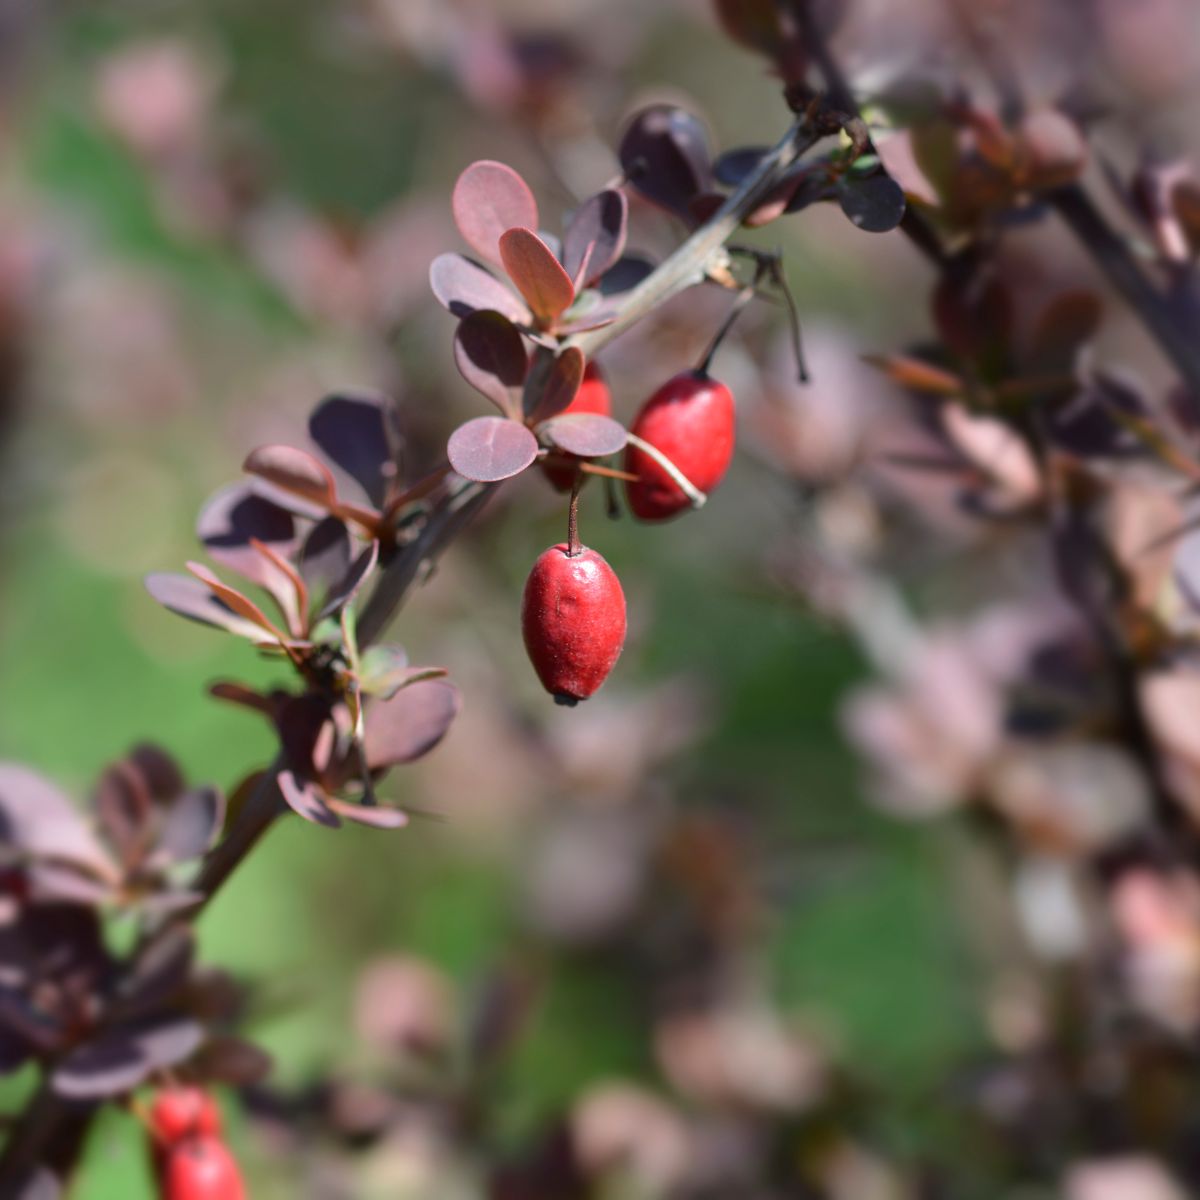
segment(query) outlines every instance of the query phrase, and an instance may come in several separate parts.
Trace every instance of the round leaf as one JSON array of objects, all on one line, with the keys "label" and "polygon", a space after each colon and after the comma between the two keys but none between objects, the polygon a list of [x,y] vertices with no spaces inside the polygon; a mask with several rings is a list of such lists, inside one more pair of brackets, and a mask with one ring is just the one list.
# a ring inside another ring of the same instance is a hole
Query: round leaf
[{"label": "round leaf", "polygon": [[537,438],[522,425],[502,417],[481,417],[467,422],[453,432],[447,446],[447,455],[454,470],[466,478],[481,482],[496,482],[518,474],[535,460],[538,450]]},{"label": "round leaf", "polygon": [[698,118],[682,109],[671,105],[660,104],[645,108],[635,115],[624,133],[619,149],[619,159],[633,186],[648,199],[669,210],[686,215],[691,201],[697,194],[710,189],[712,181],[709,144],[706,130]]},{"label": "round leaf", "polygon": [[415,684],[401,690],[390,700],[377,702],[368,708],[365,720],[364,749],[367,763],[372,771],[416,760],[432,750],[445,735],[461,707],[461,699],[457,687],[445,681],[435,680]]},{"label": "round leaf", "polygon": [[604,457],[618,452],[624,448],[627,438],[626,430],[619,422],[610,417],[593,413],[563,414],[543,424],[540,431],[556,448],[583,458]]},{"label": "round leaf", "polygon": [[904,191],[893,179],[883,173],[864,179],[851,178],[843,181],[837,189],[838,199],[843,211],[855,226],[867,232],[886,232],[895,228],[903,218],[906,206]]},{"label": "round leaf", "polygon": [[380,397],[343,395],[328,396],[313,410],[308,422],[310,436],[328,458],[359,484],[374,505],[381,506],[394,469],[393,447],[389,436],[387,401]]},{"label": "round leaf", "polygon": [[499,241],[505,231],[516,226],[537,229],[538,211],[534,196],[521,176],[509,166],[492,160],[480,160],[469,165],[459,176],[452,194],[452,209],[455,221],[465,241],[478,253],[492,262],[500,262]]}]

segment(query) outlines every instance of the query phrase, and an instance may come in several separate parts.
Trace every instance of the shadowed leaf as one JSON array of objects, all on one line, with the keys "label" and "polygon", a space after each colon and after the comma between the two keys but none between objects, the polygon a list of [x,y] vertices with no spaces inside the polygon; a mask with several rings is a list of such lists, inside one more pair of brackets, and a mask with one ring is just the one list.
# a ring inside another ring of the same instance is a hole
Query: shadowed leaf
[{"label": "shadowed leaf", "polygon": [[510,278],[539,320],[547,324],[567,309],[574,300],[574,287],[569,276],[545,242],[528,228],[515,227],[506,231],[500,239],[500,251],[504,266]]},{"label": "shadowed leaf", "polygon": [[448,253],[438,256],[431,265],[429,277],[432,291],[440,304],[455,316],[463,318],[478,310],[490,310],[498,312],[519,325],[530,323],[531,314],[528,308],[506,285],[486,271],[483,267],[462,255]]},{"label": "shadowed leaf", "polygon": [[597,290],[605,297],[618,296],[634,288],[655,270],[655,263],[635,255],[627,255],[617,260],[613,265],[596,284]]},{"label": "shadowed leaf", "polygon": [[440,679],[414,684],[399,691],[392,699],[375,703],[368,708],[365,720],[364,750],[367,763],[372,771],[416,760],[430,751],[443,739],[462,706],[458,688]]},{"label": "shadowed leaf", "polygon": [[259,627],[261,636],[263,632],[277,638],[281,637],[280,632],[256,604],[235,589],[225,584],[202,564],[188,561],[185,566],[200,582],[209,588],[219,601],[239,616]]},{"label": "shadowed leaf", "polygon": [[321,601],[331,588],[346,575],[351,561],[352,543],[345,523],[339,518],[330,516],[316,524],[306,538],[301,551],[299,569],[311,595]]},{"label": "shadowed leaf", "polygon": [[388,485],[394,474],[394,455],[387,423],[388,403],[382,397],[339,395],[328,396],[313,410],[308,422],[310,436],[328,458],[358,483],[375,506],[382,506]]},{"label": "shadowed leaf", "polygon": [[467,422],[454,431],[447,444],[447,454],[452,467],[460,476],[480,482],[496,482],[520,473],[535,460],[538,450],[537,439],[529,430],[515,421],[500,417],[480,417]]},{"label": "shadowed leaf", "polygon": [[372,541],[357,557],[340,580],[331,587],[324,603],[317,616],[318,621],[337,614],[352,602],[378,561],[378,543]]},{"label": "shadowed leaf", "polygon": [[314,782],[300,779],[291,771],[285,769],[278,774],[277,781],[280,792],[290,808],[305,820],[331,828],[340,827],[340,820],[329,807],[322,791]]},{"label": "shadowed leaf", "polygon": [[69,1053],[52,1075],[52,1086],[59,1095],[74,1099],[103,1099],[126,1092],[141,1084],[151,1073],[176,1065],[190,1056],[202,1042],[203,1028],[195,1021],[184,1019],[160,1023],[139,1029],[118,1029]]},{"label": "shadowed leaf", "polygon": [[255,1045],[241,1038],[230,1035],[220,1035],[208,1038],[196,1056],[194,1065],[197,1073],[202,1079],[242,1087],[251,1086],[264,1080],[269,1074],[273,1066],[271,1056]]},{"label": "shadowed leaf", "polygon": [[286,509],[256,492],[252,483],[244,482],[224,488],[213,496],[202,509],[196,527],[197,535],[214,561],[233,570],[261,586],[266,586],[273,569],[249,543],[255,538],[286,557],[294,546],[296,537],[295,518]]},{"label": "shadowed leaf", "polygon": [[535,359],[526,382],[523,406],[528,418],[534,425],[564,411],[574,400],[582,383],[586,363],[583,353],[576,347],[569,347],[557,356],[540,352]]},{"label": "shadowed leaf", "polygon": [[463,319],[456,332],[454,342],[454,358],[459,371],[469,384],[498,406],[503,414],[512,417],[519,415],[520,397],[528,366],[528,356],[523,338],[514,324],[501,314],[493,311],[478,311]]},{"label": "shadowed leaf", "polygon": [[538,225],[538,210],[534,196],[521,176],[510,166],[491,160],[480,160],[471,164],[460,174],[452,193],[452,211],[460,233],[471,248],[493,263],[501,261],[498,245],[503,232],[517,226],[535,230]]},{"label": "shadowed leaf", "polygon": [[719,182],[729,187],[737,187],[755,170],[760,162],[769,152],[769,146],[747,146],[734,148],[720,154],[713,165],[714,175]]},{"label": "shadowed leaf", "polygon": [[587,199],[571,218],[564,235],[562,259],[564,268],[577,290],[601,276],[619,259],[625,244],[628,209],[628,202],[624,194],[614,189],[607,189]]},{"label": "shadowed leaf", "polygon": [[182,862],[197,858],[211,848],[223,825],[225,809],[224,796],[218,788],[204,787],[185,792],[177,798],[168,810],[158,837],[157,852],[173,862]]},{"label": "shadowed leaf", "polygon": [[711,157],[706,130],[698,118],[678,107],[659,104],[643,109],[633,117],[622,138],[619,149],[619,159],[633,186],[648,199],[661,206],[682,215],[687,215],[690,202],[697,194],[711,189],[712,179],[710,163]]},{"label": "shadowed leaf", "polygon": [[898,183],[885,174],[881,173],[864,179],[852,177],[842,180],[837,189],[838,200],[843,211],[855,226],[867,232],[886,232],[895,228],[903,218],[906,206],[904,192]]}]

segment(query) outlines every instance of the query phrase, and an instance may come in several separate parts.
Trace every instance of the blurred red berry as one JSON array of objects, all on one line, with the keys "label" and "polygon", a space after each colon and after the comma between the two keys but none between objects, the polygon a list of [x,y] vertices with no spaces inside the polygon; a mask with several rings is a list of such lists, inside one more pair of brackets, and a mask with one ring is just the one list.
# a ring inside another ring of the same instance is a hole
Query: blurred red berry
[{"label": "blurred red berry", "polygon": [[[600,366],[594,361],[587,364],[581,385],[574,399],[561,415],[572,414],[592,414],[611,416],[612,410],[611,393]],[[548,460],[542,464],[545,477],[559,491],[566,492],[572,488],[577,468],[569,463],[565,463],[560,460],[556,462]]]},{"label": "blurred red berry", "polygon": [[155,1097],[150,1110],[151,1130],[157,1141],[168,1146],[191,1136],[201,1135],[215,1137],[219,1135],[221,1126],[219,1110],[211,1096],[199,1087],[180,1086],[161,1089]]},{"label": "blurred red berry", "polygon": [[160,1181],[160,1200],[245,1200],[246,1190],[237,1163],[222,1141],[213,1136],[196,1136],[185,1139],[173,1146],[168,1153]]}]

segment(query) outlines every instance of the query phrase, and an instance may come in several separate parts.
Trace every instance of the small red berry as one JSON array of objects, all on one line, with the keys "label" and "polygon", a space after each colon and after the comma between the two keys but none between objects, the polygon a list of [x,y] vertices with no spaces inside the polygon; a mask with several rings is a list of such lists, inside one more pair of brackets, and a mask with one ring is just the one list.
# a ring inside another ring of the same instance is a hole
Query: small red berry
[{"label": "small red berry", "polygon": [[245,1200],[246,1190],[236,1161],[221,1140],[211,1136],[197,1136],[183,1140],[170,1149],[160,1181],[160,1200]]},{"label": "small red berry", "polygon": [[[561,415],[572,414],[596,414],[611,417],[612,409],[611,393],[598,363],[590,360],[585,369],[582,382],[576,396]],[[559,492],[571,491],[576,473],[576,466],[561,460],[547,461],[542,464],[545,477]]]},{"label": "small red berry", "polygon": [[[735,408],[732,394],[726,386],[703,373],[688,370],[669,379],[644,404],[631,427],[631,432],[663,453],[700,492],[711,493],[722,480],[731,461],[735,440]],[[692,502],[661,464],[632,443],[626,448],[625,469],[640,478],[626,485],[628,502],[635,516],[646,521],[663,521],[690,507]]]},{"label": "small red berry", "polygon": [[218,1136],[221,1126],[219,1110],[214,1100],[201,1088],[189,1086],[162,1088],[156,1095],[150,1109],[150,1121],[152,1134],[161,1144],[170,1145],[194,1135]]},{"label": "small red berry", "polygon": [[626,604],[619,578],[601,555],[583,546],[573,557],[564,543],[547,549],[535,562],[525,586],[522,605],[522,629],[527,652],[542,684],[560,703],[573,704],[596,693],[621,655],[626,632]]}]

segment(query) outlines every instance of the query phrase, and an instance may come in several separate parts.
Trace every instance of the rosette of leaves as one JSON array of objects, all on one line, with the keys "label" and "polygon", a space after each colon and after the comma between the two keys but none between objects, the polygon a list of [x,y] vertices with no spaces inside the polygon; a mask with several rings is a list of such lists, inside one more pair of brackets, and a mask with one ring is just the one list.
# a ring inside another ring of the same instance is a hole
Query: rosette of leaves
[{"label": "rosette of leaves", "polygon": [[[283,445],[262,446],[250,454],[245,467],[259,479],[224,489],[201,511],[197,532],[212,559],[264,591],[271,603],[261,604],[199,563],[188,564],[191,575],[158,574],[146,579],[151,596],[179,615],[247,638],[269,655],[288,658],[304,682],[306,691],[296,697],[282,691],[266,697],[235,684],[218,685],[217,694],[267,713],[278,727],[288,762],[278,778],[283,797],[303,817],[336,827],[342,817],[391,828],[406,822],[403,812],[376,806],[370,784],[386,767],[418,758],[439,742],[457,713],[460,699],[440,667],[410,667],[400,647],[382,645],[359,651],[351,605],[380,560],[381,542],[370,535],[413,498],[394,487],[395,468],[381,403],[336,396],[317,407],[310,421],[310,432],[329,458],[358,486],[363,498],[347,499],[329,467],[310,452]],[[354,779],[362,805],[334,798]],[[329,726],[311,726],[313,705],[329,715]],[[301,751],[311,728],[315,740]]]},{"label": "rosette of leaves", "polygon": [[480,160],[469,165],[458,178],[452,194],[452,209],[459,232],[484,263],[504,271],[507,284],[476,260],[457,253],[440,254],[430,266],[430,285],[438,302],[460,319],[478,311],[495,311],[544,345],[553,345],[555,338],[609,324],[615,313],[605,297],[630,287],[651,268],[639,259],[623,259],[628,211],[628,201],[620,189],[608,188],[583,201],[568,221],[561,241],[540,231],[537,202],[526,182],[515,170],[499,162]]},{"label": "rosette of leaves", "polygon": [[143,746],[105,770],[91,794],[90,813],[81,812],[50,780],[15,764],[0,764],[0,863],[19,872],[24,892],[39,902],[109,905],[149,913],[164,913],[191,905],[198,897],[189,889],[186,866],[204,856],[221,831],[225,812],[224,796],[215,786],[188,788],[174,760],[153,746]]},{"label": "rosette of leaves", "polygon": [[263,1053],[224,1030],[212,1035],[211,1019],[233,1020],[228,999],[236,990],[225,977],[197,970],[191,932],[184,926],[169,924],[125,962],[116,958],[106,943],[100,906],[114,904],[162,914],[196,898],[178,878],[179,868],[203,854],[219,832],[224,806],[216,789],[186,789],[174,763],[159,751],[143,747],[105,772],[93,793],[91,818],[84,816],[51,782],[31,770],[11,764],[0,765],[0,850],[5,864],[0,881],[0,1075],[33,1060],[47,1068],[53,1090],[69,1099],[96,1100],[124,1094],[164,1071],[192,1063],[200,1076],[247,1083],[264,1075],[268,1063]]},{"label": "rosette of leaves", "polygon": [[448,439],[447,454],[451,465],[459,475],[480,482],[497,482],[521,473],[543,454],[569,454],[586,462],[614,455],[625,447],[627,432],[617,420],[595,413],[565,413],[579,390],[585,367],[584,355],[574,346],[556,355],[542,348],[530,359],[521,330],[503,314],[493,311],[477,311],[464,318],[456,331],[454,347],[456,365],[465,379],[499,409],[501,415],[473,418],[457,428]]}]

